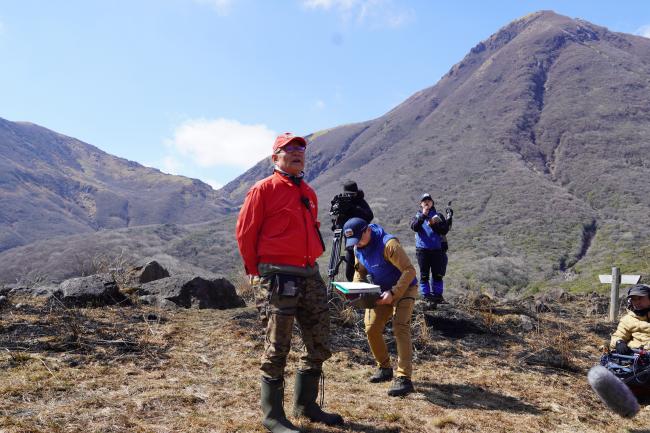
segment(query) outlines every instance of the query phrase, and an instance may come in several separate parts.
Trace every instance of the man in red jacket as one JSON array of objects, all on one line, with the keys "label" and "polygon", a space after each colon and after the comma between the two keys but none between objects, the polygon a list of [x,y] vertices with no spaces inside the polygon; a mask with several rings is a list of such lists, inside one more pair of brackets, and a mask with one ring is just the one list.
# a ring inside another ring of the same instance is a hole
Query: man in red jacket
[{"label": "man in red jacket", "polygon": [[303,179],[307,141],[288,132],[277,137],[273,147],[274,174],[256,183],[248,192],[237,221],[236,232],[239,248],[246,271],[256,292],[257,306],[266,329],[266,341],[261,363],[261,404],[264,415],[263,425],[273,433],[291,433],[300,431],[286,417],[283,407],[284,389],[284,371],[290,347],[294,318],[298,323],[306,350],[296,377],[294,396],[294,415],[306,417],[313,421],[334,425],[343,423],[342,416],[324,412],[316,402],[323,362],[331,356],[329,337],[329,315],[326,286],[320,275],[316,259],[325,251],[319,228],[320,224],[317,218],[317,198],[315,192]]}]

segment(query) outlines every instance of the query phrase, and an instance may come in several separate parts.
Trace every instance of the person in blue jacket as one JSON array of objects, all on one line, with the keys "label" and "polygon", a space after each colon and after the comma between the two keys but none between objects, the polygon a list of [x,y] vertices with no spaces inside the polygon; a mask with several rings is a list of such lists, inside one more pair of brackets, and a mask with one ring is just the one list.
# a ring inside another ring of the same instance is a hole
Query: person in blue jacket
[{"label": "person in blue jacket", "polygon": [[424,193],[420,201],[420,211],[412,218],[410,226],[415,233],[416,249],[416,255],[420,272],[419,289],[421,297],[426,301],[434,305],[446,302],[443,297],[443,278],[446,272],[447,261],[446,250],[443,245],[446,241],[445,236],[449,230],[445,217],[435,209],[434,202],[430,194]]},{"label": "person in blue jacket", "polygon": [[387,394],[393,397],[403,396],[414,391],[412,380],[412,352],[411,321],[417,289],[416,271],[406,253],[395,236],[386,232],[379,224],[371,224],[360,218],[352,218],[345,223],[343,230],[347,248],[354,248],[355,258],[355,272],[353,281],[365,281],[379,286],[382,294],[374,306],[366,308],[364,318],[365,330],[370,348],[379,369],[368,379],[373,383],[385,382],[393,379],[393,371],[387,345],[383,338],[383,332],[387,323],[392,319],[392,328],[397,348],[397,368],[394,381]]}]

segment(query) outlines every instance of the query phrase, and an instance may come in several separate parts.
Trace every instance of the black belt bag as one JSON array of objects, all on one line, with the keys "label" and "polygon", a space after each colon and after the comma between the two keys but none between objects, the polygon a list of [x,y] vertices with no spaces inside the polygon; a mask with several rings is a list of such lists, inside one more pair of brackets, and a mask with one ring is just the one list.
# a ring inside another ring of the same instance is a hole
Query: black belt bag
[{"label": "black belt bag", "polygon": [[274,275],[274,284],[277,289],[279,295],[287,297],[293,297],[297,296],[301,287],[304,287],[305,279],[306,278],[293,275],[279,273]]}]

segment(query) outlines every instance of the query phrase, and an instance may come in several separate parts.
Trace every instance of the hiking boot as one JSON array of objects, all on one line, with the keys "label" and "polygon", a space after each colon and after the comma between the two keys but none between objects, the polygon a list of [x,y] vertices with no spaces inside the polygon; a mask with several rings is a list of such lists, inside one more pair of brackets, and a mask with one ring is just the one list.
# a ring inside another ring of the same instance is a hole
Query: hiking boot
[{"label": "hiking boot", "polygon": [[443,298],[442,294],[434,294],[429,296],[431,297],[427,299],[427,302],[438,304],[448,304],[448,302]]},{"label": "hiking boot", "polygon": [[322,423],[328,425],[339,425],[343,424],[343,419],[339,414],[324,412],[316,402],[319,389],[319,381],[323,372],[316,370],[297,371],[294,392],[294,416],[306,416],[310,421]]},{"label": "hiking boot", "polygon": [[273,379],[262,377],[261,384],[261,404],[264,417],[262,424],[272,433],[300,433],[302,432],[287,419],[283,408],[284,388],[284,382],[283,378]]},{"label": "hiking boot", "polygon": [[392,397],[403,396],[415,391],[412,382],[409,378],[404,376],[399,376],[401,377],[396,377],[392,385],[388,391],[388,395]]},{"label": "hiking boot", "polygon": [[433,303],[435,299],[434,295],[429,293],[427,294],[422,295],[422,300],[427,303]]},{"label": "hiking boot", "polygon": [[390,381],[393,377],[393,369],[391,368],[380,368],[369,378],[369,382],[373,383],[377,383]]}]

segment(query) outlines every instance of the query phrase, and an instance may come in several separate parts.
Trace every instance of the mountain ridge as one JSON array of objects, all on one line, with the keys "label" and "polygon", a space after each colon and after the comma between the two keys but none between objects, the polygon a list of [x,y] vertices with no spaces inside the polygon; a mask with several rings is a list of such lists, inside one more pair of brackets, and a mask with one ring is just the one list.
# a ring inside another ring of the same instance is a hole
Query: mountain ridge
[{"label": "mountain ridge", "polygon": [[108,154],[94,146],[28,122],[11,122],[0,118],[0,190],[2,194],[0,214],[0,251],[54,235],[61,235],[155,223],[188,223],[208,220],[227,212],[231,205],[209,186],[198,180],[164,174],[158,170]]}]

